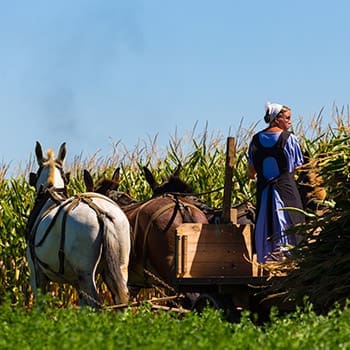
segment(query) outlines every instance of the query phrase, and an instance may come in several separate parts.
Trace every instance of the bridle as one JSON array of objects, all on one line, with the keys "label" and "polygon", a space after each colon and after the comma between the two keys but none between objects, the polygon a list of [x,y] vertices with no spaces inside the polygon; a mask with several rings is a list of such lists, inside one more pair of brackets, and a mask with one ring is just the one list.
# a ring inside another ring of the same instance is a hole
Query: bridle
[{"label": "bridle", "polygon": [[[67,186],[69,182],[69,174],[66,174],[63,169],[61,165],[55,162],[55,166],[59,171],[64,183],[64,187],[62,188],[56,188],[51,185],[47,186],[45,189],[43,185],[41,185],[37,190],[37,194],[38,198],[41,194],[41,193],[46,191],[46,189],[52,188],[54,189],[50,189],[51,193],[57,192],[61,192],[66,193],[66,197],[68,197],[67,188]],[[36,173],[31,172],[29,176],[29,181],[30,185],[36,188],[37,188],[37,184],[38,180],[40,177],[41,173],[45,167],[45,166],[41,165]]]}]

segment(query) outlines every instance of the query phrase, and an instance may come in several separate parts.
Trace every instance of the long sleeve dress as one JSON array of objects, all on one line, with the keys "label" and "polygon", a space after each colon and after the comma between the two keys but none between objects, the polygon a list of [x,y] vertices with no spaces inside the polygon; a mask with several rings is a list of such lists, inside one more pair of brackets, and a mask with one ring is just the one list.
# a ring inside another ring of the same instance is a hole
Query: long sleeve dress
[{"label": "long sleeve dress", "polygon": [[257,173],[257,212],[255,230],[255,245],[258,263],[264,263],[276,256],[276,252],[280,253],[292,246],[296,245],[296,238],[294,234],[287,234],[286,229],[290,226],[304,221],[304,216],[298,213],[279,209],[286,207],[302,208],[302,202],[293,175],[295,168],[303,163],[303,156],[296,136],[288,131],[276,132],[261,131],[254,136],[249,146],[248,155],[249,164],[253,165]]}]

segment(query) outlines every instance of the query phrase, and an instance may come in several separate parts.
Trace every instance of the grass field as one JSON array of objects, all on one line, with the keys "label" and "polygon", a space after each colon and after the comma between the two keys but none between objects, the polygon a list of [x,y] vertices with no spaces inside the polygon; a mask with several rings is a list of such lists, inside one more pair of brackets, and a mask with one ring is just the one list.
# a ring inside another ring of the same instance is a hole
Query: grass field
[{"label": "grass field", "polygon": [[78,309],[70,307],[62,309],[48,307],[43,300],[29,311],[3,303],[0,307],[0,349],[49,349],[140,349],[185,349],[247,349],[258,350],[295,349],[299,350],[324,349],[350,349],[350,309],[341,310],[335,309],[326,315],[321,316],[316,314],[309,308],[281,317],[272,314],[271,321],[262,326],[255,325],[247,312],[239,323],[234,324],[223,321],[219,312],[209,308],[200,316],[195,313],[184,314],[180,318],[178,313],[162,312],[153,313],[146,305],[136,311],[131,309],[121,312],[110,311],[98,312],[86,308]]}]

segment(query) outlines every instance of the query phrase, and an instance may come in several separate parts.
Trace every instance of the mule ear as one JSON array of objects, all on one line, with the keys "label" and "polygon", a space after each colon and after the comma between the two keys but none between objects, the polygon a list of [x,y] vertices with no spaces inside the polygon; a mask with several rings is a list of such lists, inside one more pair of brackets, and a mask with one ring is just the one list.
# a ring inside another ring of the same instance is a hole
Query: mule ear
[{"label": "mule ear", "polygon": [[94,185],[92,177],[90,173],[87,169],[84,169],[83,174],[84,181],[86,188],[87,192],[93,192],[94,190]]},{"label": "mule ear", "polygon": [[29,177],[29,182],[30,186],[35,187],[37,179],[37,177],[36,173],[32,172],[30,172]]},{"label": "mule ear", "polygon": [[60,165],[64,165],[63,164],[66,154],[66,144],[64,141],[60,147],[57,158],[56,159],[56,160]]},{"label": "mule ear", "polygon": [[182,168],[181,164],[179,164],[175,170],[173,174],[173,176],[178,177],[179,177],[181,168]]},{"label": "mule ear", "polygon": [[41,145],[38,141],[36,141],[35,152],[37,160],[39,166],[41,166],[44,160],[43,159],[43,153]]},{"label": "mule ear", "polygon": [[119,186],[120,182],[120,167],[117,167],[114,172],[112,176],[112,180]]},{"label": "mule ear", "polygon": [[145,174],[146,179],[150,186],[153,191],[157,186],[157,183],[153,175],[150,170],[146,167],[143,167],[143,170]]}]

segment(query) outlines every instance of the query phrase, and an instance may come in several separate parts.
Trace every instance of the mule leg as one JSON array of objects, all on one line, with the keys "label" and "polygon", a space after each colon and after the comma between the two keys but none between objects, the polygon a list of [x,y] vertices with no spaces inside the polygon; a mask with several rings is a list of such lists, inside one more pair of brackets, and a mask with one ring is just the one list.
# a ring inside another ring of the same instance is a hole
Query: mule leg
[{"label": "mule leg", "polygon": [[40,268],[38,268],[37,275],[37,288],[40,289],[42,294],[46,294],[48,292],[49,280],[45,274],[44,274]]},{"label": "mule leg", "polygon": [[131,301],[136,301],[137,299],[137,297],[141,289],[142,288],[138,286],[128,285],[129,295]]},{"label": "mule leg", "polygon": [[38,294],[39,289],[43,295],[47,293],[48,291],[49,280],[39,267],[38,266],[36,271],[31,272],[30,279],[30,285],[31,285],[34,296],[35,296],[39,295]]},{"label": "mule leg", "polygon": [[122,285],[123,286],[119,286],[119,290],[121,290],[119,297],[120,297],[120,302],[123,303],[128,303],[129,299],[129,290],[127,285],[128,277],[128,261],[126,262],[121,262],[120,267],[122,278],[124,282]]},{"label": "mule leg", "polygon": [[129,293],[127,285],[128,277],[128,269],[130,249],[130,230],[128,221],[126,217],[123,217],[124,221],[118,225],[112,225],[110,221],[105,221],[103,236],[103,249],[104,271],[104,280],[114,297],[114,302],[117,304],[121,303],[124,304],[128,303],[129,299]]},{"label": "mule leg", "polygon": [[94,308],[98,308],[101,306],[98,295],[96,285],[95,279],[91,273],[85,273],[83,274],[79,274],[79,283],[78,287],[79,291],[79,302],[80,306],[90,306]]},{"label": "mule leg", "polygon": [[124,304],[128,303],[129,299],[129,290],[127,286],[128,273],[128,269],[127,265],[123,264],[121,264],[120,268],[119,266],[121,278],[118,279],[117,283],[115,279],[107,269],[105,269],[103,276],[108,288],[111,292],[113,296],[114,301],[116,304],[120,304],[120,303]]},{"label": "mule leg", "polygon": [[30,283],[34,296],[38,296],[38,290],[40,289],[42,294],[43,294],[47,293],[48,289],[49,280],[45,274],[43,272],[38,264],[32,259],[30,254],[28,250],[27,257],[30,273]]}]

